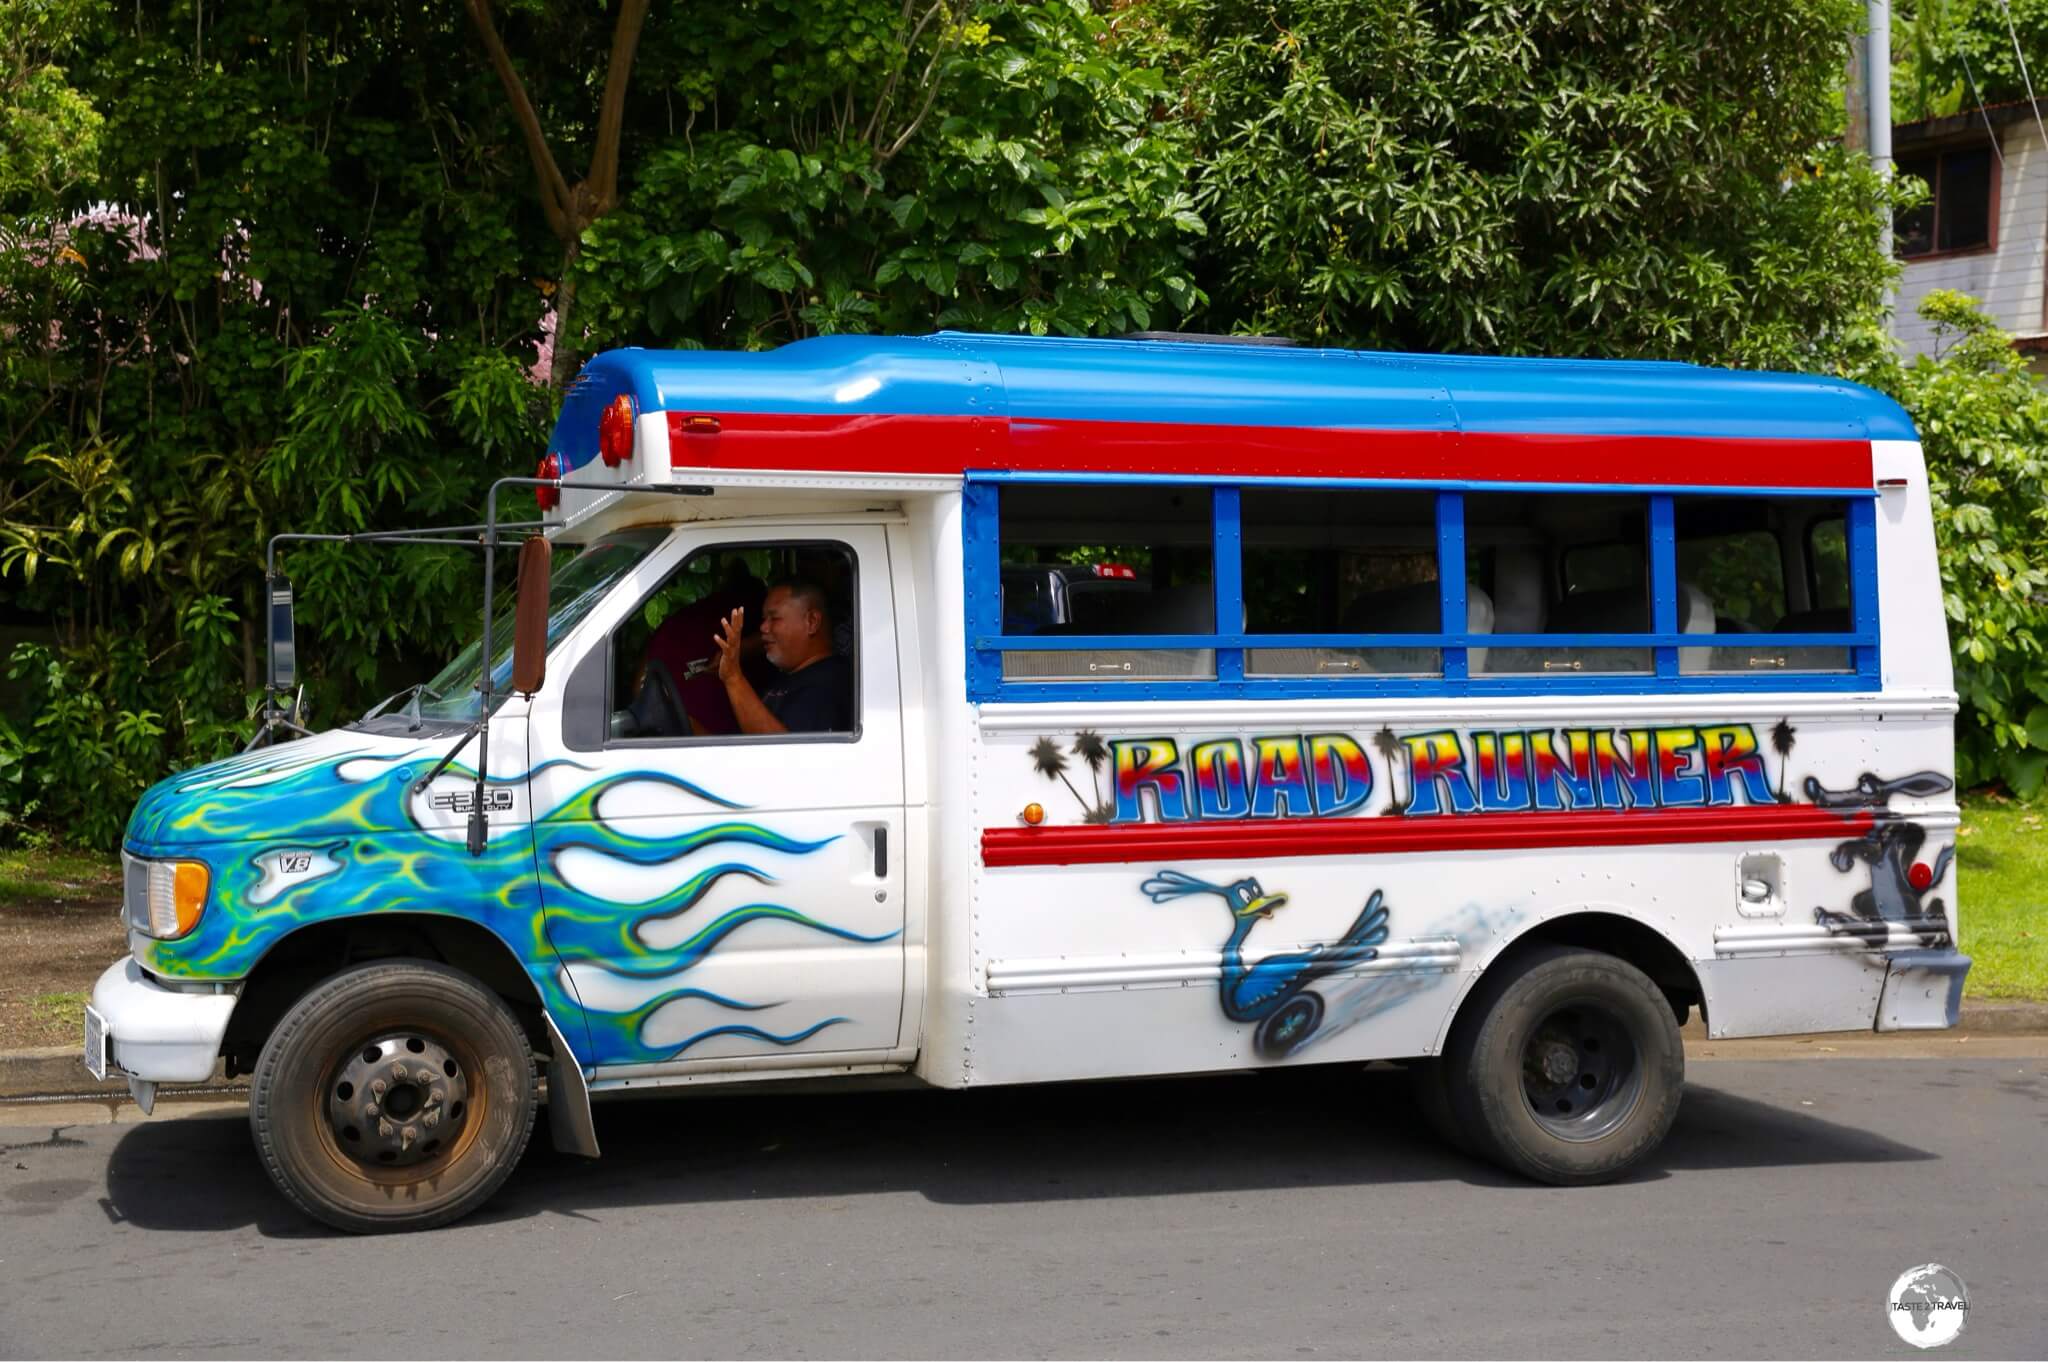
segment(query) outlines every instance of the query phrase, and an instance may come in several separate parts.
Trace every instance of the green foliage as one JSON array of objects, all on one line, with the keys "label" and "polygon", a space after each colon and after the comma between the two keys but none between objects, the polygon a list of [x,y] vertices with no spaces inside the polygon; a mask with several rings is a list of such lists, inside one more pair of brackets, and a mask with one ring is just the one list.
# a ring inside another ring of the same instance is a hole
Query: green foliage
[{"label": "green foliage", "polygon": [[820,7],[821,37],[844,25],[863,36],[857,45],[777,54],[786,123],[693,134],[649,154],[624,207],[587,233],[578,267],[578,307],[605,343],[652,337],[669,346],[760,347],[819,333],[920,331],[943,325],[981,330],[1100,334],[1174,324],[1200,301],[1188,257],[1203,228],[1185,187],[1193,149],[1185,124],[1164,118],[1165,81],[1107,21],[1073,0],[982,6],[955,26],[925,26],[922,38],[895,3]]},{"label": "green foliage", "polygon": [[1842,118],[1838,89],[1846,40],[1862,9],[1846,0],[1741,0],[1731,5],[1593,5],[1571,0],[1418,4],[1411,0],[1166,0],[1187,41],[1186,82],[1205,136],[1197,201],[1212,230],[1215,310],[1239,327],[1340,344],[1521,353],[1672,357],[1772,367],[1810,366],[1855,318],[1874,314],[1889,269],[1868,226],[1886,194],[1866,167],[1826,145]]},{"label": "green foliage", "polygon": [[31,204],[59,199],[92,174],[102,120],[88,96],[71,84],[60,61],[68,57],[99,14],[91,0],[11,0],[0,8],[0,206],[25,197]]},{"label": "green foliage", "polygon": [[1938,289],[1923,302],[1920,313],[1937,326],[1943,353],[1877,376],[1914,415],[1927,460],[1943,579],[1943,596],[1962,707],[1957,733],[1959,772],[1965,784],[1998,779],[2026,798],[2041,789],[2048,772],[2048,493],[2048,396],[2015,355],[2006,336],[1961,294]]},{"label": "green foliage", "polygon": [[1893,13],[1893,120],[1901,123],[1954,114],[1981,101],[1993,104],[2026,99],[2029,78],[2036,92],[2048,94],[2048,0],[1906,0]]}]

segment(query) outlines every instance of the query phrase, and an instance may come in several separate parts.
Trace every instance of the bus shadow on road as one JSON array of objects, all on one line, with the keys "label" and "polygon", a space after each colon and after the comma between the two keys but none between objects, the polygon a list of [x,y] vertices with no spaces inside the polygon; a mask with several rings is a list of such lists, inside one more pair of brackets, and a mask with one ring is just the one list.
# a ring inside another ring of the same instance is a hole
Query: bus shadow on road
[{"label": "bus shadow on road", "polygon": [[[575,1215],[610,1208],[914,1193],[940,1204],[999,1204],[1432,1182],[1537,1189],[1444,1147],[1414,1109],[1404,1073],[1381,1067],[1290,1070],[1216,1077],[944,1092],[829,1093],[630,1100],[599,1105],[596,1122],[605,1157],[593,1162],[556,1153],[548,1144],[544,1111],[523,1164],[474,1222],[501,1222],[547,1213]],[[326,1233],[287,1205],[259,1168],[243,1119],[207,1118],[138,1125],[124,1135],[109,1162],[107,1214],[142,1228],[208,1230],[248,1226],[279,1237]],[[1693,1082],[1666,1145],[1627,1181],[1645,1183],[1687,1171],[1924,1161],[1938,1156],[1873,1133]]]}]

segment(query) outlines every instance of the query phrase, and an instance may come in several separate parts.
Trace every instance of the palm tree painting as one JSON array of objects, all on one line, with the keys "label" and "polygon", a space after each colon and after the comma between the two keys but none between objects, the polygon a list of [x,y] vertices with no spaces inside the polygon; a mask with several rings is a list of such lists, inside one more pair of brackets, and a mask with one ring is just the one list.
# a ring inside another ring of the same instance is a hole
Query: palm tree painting
[{"label": "palm tree painting", "polygon": [[1794,748],[1797,730],[1790,724],[1788,718],[1783,718],[1771,729],[1771,741],[1773,749],[1780,758],[1778,800],[1782,803],[1792,802],[1785,790],[1788,768],[1788,758]]},{"label": "palm tree painting", "polygon": [[1091,809],[1091,803],[1082,796],[1066,775],[1067,759],[1059,744],[1049,737],[1041,735],[1029,750],[1035,769],[1047,779],[1057,778],[1066,786],[1086,815]]},{"label": "palm tree painting", "polygon": [[1096,795],[1096,808],[1102,808],[1108,803],[1101,793],[1100,776],[1109,756],[1107,744],[1099,734],[1091,730],[1082,730],[1077,733],[1070,749],[1073,754],[1083,760],[1091,772],[1091,792]]},{"label": "palm tree painting", "polygon": [[1398,757],[1402,750],[1402,745],[1389,726],[1383,726],[1374,736],[1373,745],[1385,760],[1388,773],[1389,805],[1385,811],[1386,815],[1399,815],[1405,812],[1407,805],[1399,796],[1394,777]]}]

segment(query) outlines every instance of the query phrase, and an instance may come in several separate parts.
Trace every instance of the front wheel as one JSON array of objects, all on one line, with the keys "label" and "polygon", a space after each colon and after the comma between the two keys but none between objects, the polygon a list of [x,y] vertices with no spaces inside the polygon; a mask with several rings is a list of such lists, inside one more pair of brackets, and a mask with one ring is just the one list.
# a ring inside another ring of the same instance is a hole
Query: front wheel
[{"label": "front wheel", "polygon": [[465,974],[435,963],[404,959],[344,971],[317,986],[287,1013],[265,1045],[251,1078],[250,1120],[259,1153],[278,1187],[301,1209],[336,1228],[359,1233],[429,1228],[464,1216],[491,1196],[518,1162],[530,1135],[536,1107],[536,1070],[526,1036],[501,999]]},{"label": "front wheel", "polygon": [[1594,1184],[1621,1176],[1658,1146],[1675,1120],[1684,1080],[1683,1048],[1676,1018],[1659,986],[1628,962],[1597,952],[1551,947],[1529,953],[1483,984],[1454,1028],[1442,1064],[1450,1114],[1473,1150],[1529,1178],[1556,1185]]}]

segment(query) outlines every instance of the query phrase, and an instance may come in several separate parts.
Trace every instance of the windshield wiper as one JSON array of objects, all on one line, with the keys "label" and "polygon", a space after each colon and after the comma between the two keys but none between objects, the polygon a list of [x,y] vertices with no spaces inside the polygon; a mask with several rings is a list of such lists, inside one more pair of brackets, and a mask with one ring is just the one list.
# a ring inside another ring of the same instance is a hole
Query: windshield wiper
[{"label": "windshield wiper", "polygon": [[412,688],[412,694],[402,713],[402,717],[409,719],[408,732],[416,732],[423,726],[424,720],[420,711],[420,704],[422,696],[437,701],[444,698],[440,692],[434,690],[425,683],[421,683]]},{"label": "windshield wiper", "polygon": [[385,698],[362,716],[358,723],[368,723],[387,711],[393,704],[403,701],[404,706],[399,715],[410,720],[409,731],[416,731],[424,724],[419,709],[422,694],[436,701],[444,697],[423,682],[400,690]]}]

